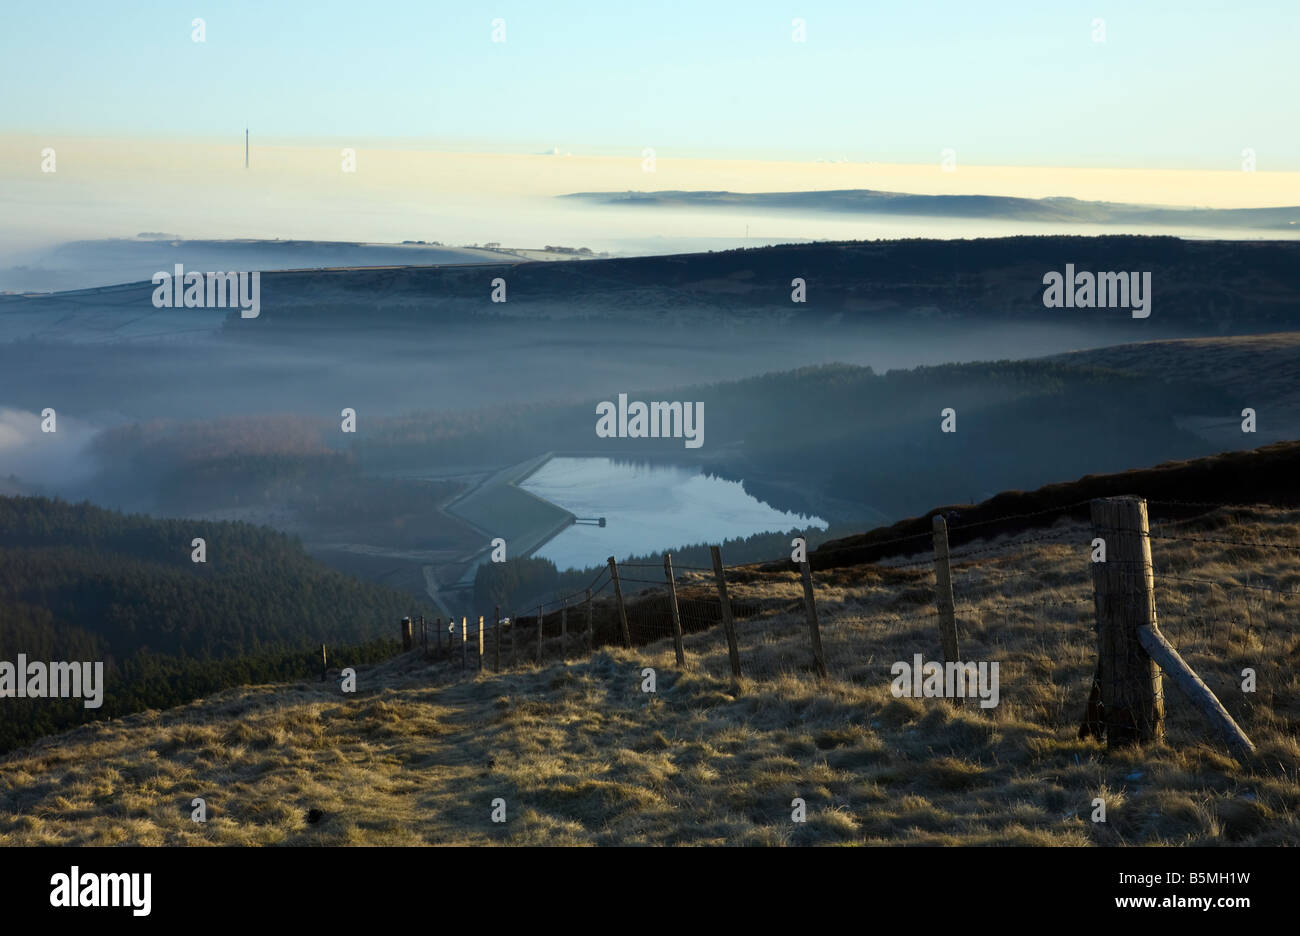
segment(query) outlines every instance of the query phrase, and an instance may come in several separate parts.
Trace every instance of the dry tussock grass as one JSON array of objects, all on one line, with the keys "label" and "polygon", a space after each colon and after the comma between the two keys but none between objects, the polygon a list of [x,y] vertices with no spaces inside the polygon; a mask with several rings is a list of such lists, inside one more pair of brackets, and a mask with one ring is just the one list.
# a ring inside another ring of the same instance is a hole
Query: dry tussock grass
[{"label": "dry tussock grass", "polygon": [[[929,569],[867,566],[819,575],[818,602],[831,678],[822,684],[812,675],[796,577],[737,573],[733,593],[761,611],[739,625],[744,679],[732,687],[723,637],[717,630],[686,637],[686,670],[676,668],[671,642],[468,679],[412,654],[360,671],[358,693],[343,697],[334,683],[249,687],[166,712],[148,712],[47,739],[0,761],[0,844],[338,845],[343,844],[715,844],[1175,845],[1300,843],[1300,708],[1294,597],[1170,581],[1167,576],[1300,590],[1300,552],[1155,540],[1161,626],[1260,747],[1256,763],[1237,766],[1172,688],[1167,698],[1168,742],[1144,749],[1112,752],[1076,736],[1094,663],[1087,527],[1063,525],[1049,541],[980,552],[954,569],[963,657],[1001,663],[1001,704],[995,709],[890,695],[892,662],[938,655]],[[1300,513],[1221,514],[1165,530],[1170,535],[1300,544]],[[1259,692],[1240,692],[1240,670],[1257,668]],[[188,818],[195,795],[209,803],[206,825]],[[658,693],[639,691],[646,666],[658,671]],[[807,801],[807,823],[790,821],[795,796]],[[1107,823],[1090,822],[1095,797],[1107,801]],[[497,797],[507,801],[507,823],[489,821]]]}]

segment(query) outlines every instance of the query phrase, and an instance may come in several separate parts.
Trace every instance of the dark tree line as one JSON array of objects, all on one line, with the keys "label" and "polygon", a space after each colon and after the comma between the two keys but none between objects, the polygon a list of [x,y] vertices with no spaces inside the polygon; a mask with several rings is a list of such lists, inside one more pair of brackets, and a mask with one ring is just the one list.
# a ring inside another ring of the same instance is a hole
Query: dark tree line
[{"label": "dark tree line", "polygon": [[[319,670],[319,644],[353,648],[351,660],[364,662],[391,654],[400,617],[433,612],[432,607],[394,590],[361,582],[311,560],[297,539],[251,524],[156,519],[42,498],[0,497],[0,659],[13,663],[20,652],[30,660],[59,661],[104,660],[109,691],[100,710],[85,710],[80,701],[0,699],[0,747],[9,747],[86,720],[173,705],[230,686],[311,675]],[[207,562],[193,563],[191,542],[198,536],[206,541]]]}]

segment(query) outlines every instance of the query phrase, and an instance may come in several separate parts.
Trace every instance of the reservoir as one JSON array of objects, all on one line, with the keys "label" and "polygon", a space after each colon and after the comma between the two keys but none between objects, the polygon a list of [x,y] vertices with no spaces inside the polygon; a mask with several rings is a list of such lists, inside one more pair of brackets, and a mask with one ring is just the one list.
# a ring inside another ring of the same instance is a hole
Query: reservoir
[{"label": "reservoir", "polygon": [[517,486],[582,518],[606,517],[606,527],[579,524],[565,528],[534,552],[535,556],[553,561],[560,570],[601,565],[611,554],[617,557],[658,553],[691,544],[720,544],[723,540],[767,532],[827,527],[822,519],[777,510],[747,494],[740,483],[707,476],[697,467],[632,462],[601,457],[553,457]]}]

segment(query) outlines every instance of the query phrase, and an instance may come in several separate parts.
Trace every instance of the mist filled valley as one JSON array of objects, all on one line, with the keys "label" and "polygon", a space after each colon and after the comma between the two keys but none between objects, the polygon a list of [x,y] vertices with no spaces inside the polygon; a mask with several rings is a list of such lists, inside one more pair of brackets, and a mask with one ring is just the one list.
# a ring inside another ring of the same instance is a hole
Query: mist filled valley
[{"label": "mist filled valley", "polygon": [[[1067,353],[1156,340],[1280,332],[1296,327],[1296,245],[1111,237],[804,245],[649,258],[265,273],[256,319],[221,308],[154,308],[150,282],[50,295],[0,297],[0,367],[5,375],[0,472],[8,488],[167,517],[249,520],[300,536],[309,550],[366,578],[392,582],[459,610],[466,569],[494,537],[521,533],[506,516],[475,522],[442,507],[504,468],[551,453],[668,463],[737,483],[771,509],[836,526],[901,519],[937,503],[974,502],[1001,490],[1279,440],[1295,427],[1273,412],[1254,436],[1222,431],[1250,401],[1196,365],[1195,347],[1157,373],[1154,359],[1113,368],[1104,349],[1076,359]],[[1041,302],[1043,273],[1071,259],[1098,269],[1155,268],[1159,286],[1148,319],[1111,309],[1050,310]],[[600,438],[596,403],[630,399],[700,402],[707,416],[698,448],[676,439]],[[709,540],[715,534],[703,516],[695,539],[644,542],[646,553]],[[583,567],[599,565],[609,553],[596,535]],[[942,410],[956,411],[959,431],[938,432]],[[56,412],[58,432],[42,432],[40,413]]]}]

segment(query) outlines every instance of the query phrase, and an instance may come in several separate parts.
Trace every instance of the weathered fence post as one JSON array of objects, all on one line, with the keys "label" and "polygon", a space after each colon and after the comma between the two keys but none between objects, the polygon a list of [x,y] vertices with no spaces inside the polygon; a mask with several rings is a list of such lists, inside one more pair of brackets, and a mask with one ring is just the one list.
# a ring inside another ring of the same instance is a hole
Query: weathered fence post
[{"label": "weathered fence post", "polygon": [[614,588],[620,621],[622,636],[625,648],[631,648],[631,642],[625,606],[615,558],[612,556],[608,558],[608,563]]},{"label": "weathered fence post", "polygon": [[510,664],[513,669],[518,664],[517,654],[517,649],[516,634],[518,622],[518,616],[517,611],[511,613],[509,620],[510,622]]},{"label": "weathered fence post", "polygon": [[955,616],[955,605],[951,577],[947,524],[945,518],[937,513],[933,518],[933,537],[936,584],[936,602],[938,610],[940,637],[945,662],[955,662],[959,660],[959,647]]},{"label": "weathered fence post", "polygon": [[494,671],[498,673],[501,671],[501,619],[499,606],[494,606]]},{"label": "weathered fence post", "polygon": [[484,648],[484,617],[480,615],[478,619],[477,640],[478,647],[477,660],[477,669],[481,672],[483,668]]},{"label": "weathered fence post", "polygon": [[544,606],[539,604],[537,619],[537,633],[536,662],[541,665],[543,657],[542,646],[543,634]]},{"label": "weathered fence post", "polygon": [[561,611],[560,638],[560,655],[562,660],[566,659],[567,618],[567,609],[568,599],[566,596],[563,600]]},{"label": "weathered fence post", "polygon": [[677,665],[684,666],[684,649],[682,639],[682,633],[679,609],[670,554],[664,553],[664,567],[669,593],[674,645]]},{"label": "weathered fence post", "polygon": [[461,665],[462,669],[468,668],[468,643],[467,620],[467,616],[462,616],[461,637],[461,645],[462,649],[461,660]]},{"label": "weathered fence post", "polygon": [[427,636],[427,628],[424,615],[420,615],[419,621],[420,635],[422,650],[427,656],[428,647]]},{"label": "weathered fence post", "polygon": [[589,587],[586,591],[585,601],[586,609],[586,635],[587,649],[589,653],[594,651],[593,605],[593,595],[592,591]]},{"label": "weathered fence post", "polygon": [[819,678],[825,679],[828,675],[821,642],[810,566],[807,561],[802,561],[800,565],[804,594],[806,613],[809,626],[815,667]]},{"label": "weathered fence post", "polygon": [[404,617],[400,623],[400,628],[403,653],[411,650],[413,638],[412,633],[412,621],[410,617]]},{"label": "weathered fence post", "polygon": [[737,681],[741,676],[741,671],[737,638],[732,611],[726,586],[724,569],[719,546],[711,546],[710,550],[720,606],[720,612],[728,644],[728,652],[733,678]]},{"label": "weathered fence post", "polygon": [[1098,639],[1098,678],[1102,725],[1109,746],[1157,741],[1163,736],[1163,701],[1159,669],[1140,641],[1139,629],[1155,625],[1154,581],[1145,500],[1133,497],[1095,498],[1090,504],[1095,536],[1105,540],[1106,562],[1092,562]]},{"label": "weathered fence post", "polygon": [[1138,628],[1138,638],[1144,648],[1171,679],[1185,697],[1195,705],[1225,742],[1238,760],[1244,762],[1256,752],[1255,746],[1208,687],[1182,658],[1154,624]]},{"label": "weathered fence post", "polygon": [[320,681],[325,681],[327,676],[327,670],[328,666],[327,661],[327,657],[326,644],[321,644],[321,668]]}]

